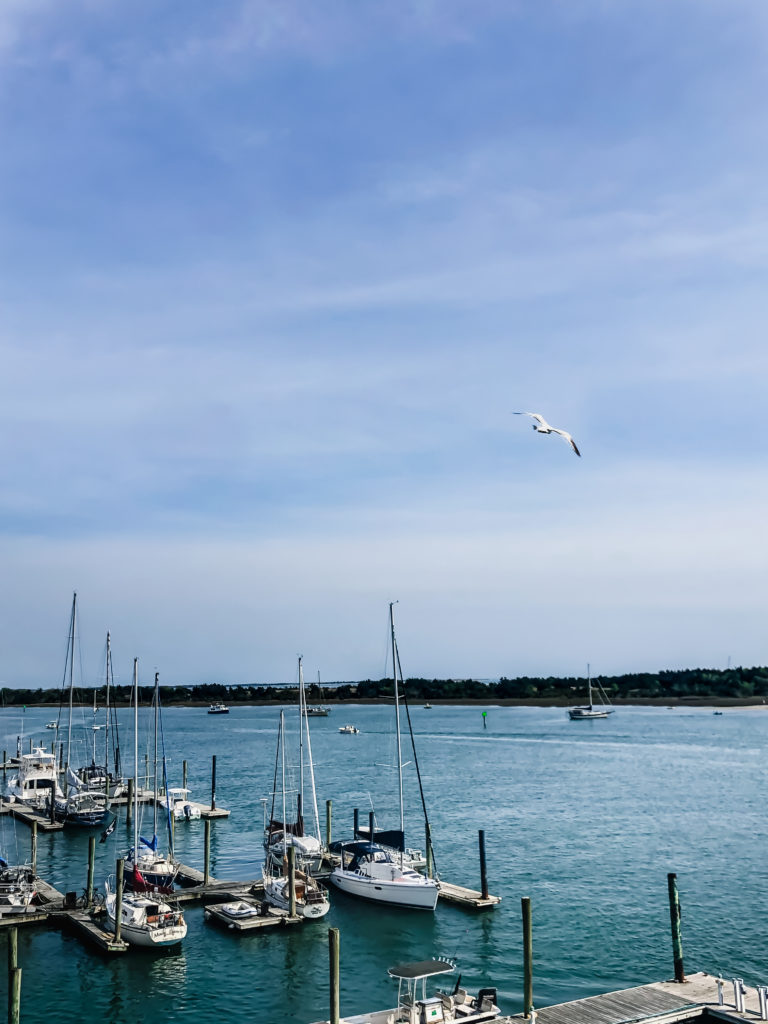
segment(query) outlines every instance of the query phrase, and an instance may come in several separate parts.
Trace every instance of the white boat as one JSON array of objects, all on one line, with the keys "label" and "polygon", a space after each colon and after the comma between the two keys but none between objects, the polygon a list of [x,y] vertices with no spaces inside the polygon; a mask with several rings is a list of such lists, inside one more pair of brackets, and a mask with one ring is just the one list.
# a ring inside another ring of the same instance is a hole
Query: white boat
[{"label": "white boat", "polygon": [[[121,937],[131,945],[153,948],[173,946],[179,944],[187,934],[187,926],[181,911],[166,902],[141,893],[131,893],[124,891],[121,902],[120,931]],[[111,931],[115,931],[117,895],[107,889],[105,903],[108,925]]]},{"label": "white boat", "polygon": [[21,755],[18,759],[19,766],[17,775],[9,780],[8,792],[12,799],[26,804],[37,809],[43,809],[48,802],[52,791],[57,799],[65,797],[58,783],[58,770],[55,754],[47,751],[41,746],[37,746],[29,753]]},{"label": "white boat", "polygon": [[[295,814],[287,808],[288,783],[285,770],[285,741],[284,714],[281,710],[275,766],[275,784],[277,780],[277,768],[282,762],[282,773],[280,790],[275,786],[272,793],[272,806],[269,821],[265,826],[264,845],[271,868],[281,872],[288,847],[293,846],[295,851],[296,867],[310,875],[315,874],[323,869],[324,846],[320,838],[320,826],[311,745],[310,727],[305,712],[306,703],[303,670],[303,658],[298,658],[299,694],[299,753],[298,782]],[[307,830],[305,818],[305,793],[307,789],[311,802],[311,828]],[[276,817],[276,801],[279,795],[282,801],[280,817]]]},{"label": "white boat", "polygon": [[[316,879],[302,871],[296,870],[294,887],[296,916],[308,919],[318,919],[326,915],[331,907],[327,892]],[[277,909],[288,912],[290,908],[290,888],[287,874],[276,874],[272,868],[265,865],[262,870],[265,901]]]},{"label": "white boat", "polygon": [[47,723],[46,724],[46,729],[56,730],[58,727],[58,721],[54,720]]},{"label": "white boat", "polygon": [[227,714],[230,712],[230,708],[222,702],[216,702],[209,705],[208,714]]},{"label": "white boat", "polygon": [[339,727],[339,733],[344,734],[358,734],[359,730],[356,726],[349,724]]},{"label": "white boat", "polygon": [[311,705],[306,707],[304,714],[308,717],[327,717],[330,712],[330,708],[326,706]]},{"label": "white boat", "polygon": [[595,687],[601,702],[599,706],[593,705],[592,692],[593,688],[591,680],[590,667],[588,664],[587,669],[588,704],[584,706],[575,707],[568,710],[568,715],[571,720],[576,720],[599,719],[606,718],[616,710],[611,705],[598,681]]},{"label": "white boat", "polygon": [[[125,858],[125,869],[127,884],[136,891],[171,892],[178,869],[172,850],[166,855],[160,852],[157,833],[158,785],[159,684],[159,673],[155,672],[153,705],[154,715],[154,755],[152,839],[148,840],[140,835],[134,834],[134,845]],[[138,659],[134,659],[134,748],[135,772],[138,773],[138,674],[137,665]],[[135,809],[138,810],[138,786],[136,778],[134,786]],[[166,815],[170,844],[170,816]],[[135,812],[134,822],[139,818]]]},{"label": "white boat", "polygon": [[417,909],[434,910],[438,897],[438,883],[433,879],[421,875],[406,864],[404,852],[405,844],[402,757],[400,723],[400,690],[398,676],[399,660],[395,636],[392,603],[389,608],[392,648],[394,686],[400,821],[397,836],[398,852],[391,853],[376,843],[375,828],[369,842],[356,841],[342,846],[340,864],[331,871],[330,880],[343,891],[351,895],[377,902]]},{"label": "white boat", "polygon": [[460,978],[450,992],[437,990],[431,995],[427,995],[427,980],[453,972],[456,968],[452,961],[439,959],[399,964],[389,969],[387,974],[398,980],[398,999],[397,1006],[381,1010],[375,1010],[360,1014],[343,1016],[344,1024],[416,1024],[460,1022],[471,1024],[496,1020],[500,1015],[495,987],[481,988],[474,997],[460,986]]},{"label": "white boat", "polygon": [[[126,858],[126,867],[130,874],[134,892],[123,891],[121,901],[120,926],[121,937],[131,945],[153,948],[173,946],[181,942],[187,933],[187,926],[182,913],[167,902],[140,890],[145,880],[139,876],[137,869],[141,863],[141,857],[133,858],[129,870]],[[134,756],[133,853],[138,847],[138,677],[138,659],[134,659],[133,679],[134,727]],[[117,913],[117,893],[111,891],[107,882],[105,904],[108,927],[115,933]],[[157,697],[158,677],[156,673],[155,688]]]},{"label": "white boat", "polygon": [[227,916],[233,919],[245,919],[255,917],[263,916],[261,907],[241,900],[217,905],[217,909]]},{"label": "white boat", "polygon": [[190,801],[189,798],[190,789],[181,787],[172,787],[167,790],[167,798],[171,813],[175,820],[199,820],[201,817],[200,807]]},{"label": "white boat", "polygon": [[34,912],[33,900],[36,894],[35,879],[35,873],[31,865],[10,865],[0,856],[0,915],[7,915]]}]

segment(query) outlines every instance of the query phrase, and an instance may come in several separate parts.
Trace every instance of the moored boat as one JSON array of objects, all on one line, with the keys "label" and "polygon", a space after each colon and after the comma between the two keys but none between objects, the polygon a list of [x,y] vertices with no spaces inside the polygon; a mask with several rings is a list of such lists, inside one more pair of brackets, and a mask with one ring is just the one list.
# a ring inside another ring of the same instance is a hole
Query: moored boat
[{"label": "moored boat", "polygon": [[356,726],[349,724],[339,727],[339,733],[344,734],[358,734],[360,730]]},{"label": "moored boat", "polygon": [[230,713],[230,709],[224,702],[215,702],[209,705],[207,714],[218,715]]},{"label": "moored boat", "polygon": [[587,677],[588,705],[575,707],[568,710],[570,720],[586,720],[606,718],[615,711],[608,700],[598,681],[594,687],[597,691],[601,702],[598,706],[594,706],[592,696],[593,686],[590,673],[590,666],[587,664]]}]

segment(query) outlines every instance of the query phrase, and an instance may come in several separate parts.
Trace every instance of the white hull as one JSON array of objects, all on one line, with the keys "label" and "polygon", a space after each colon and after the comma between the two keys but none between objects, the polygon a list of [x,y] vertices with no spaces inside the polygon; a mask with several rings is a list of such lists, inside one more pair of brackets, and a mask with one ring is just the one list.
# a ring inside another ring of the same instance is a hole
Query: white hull
[{"label": "white hull", "polygon": [[569,716],[571,720],[576,720],[599,719],[606,718],[612,713],[612,709],[573,708],[569,710]]},{"label": "white hull", "polygon": [[438,889],[435,881],[418,875],[414,872],[406,872],[392,880],[368,877],[359,873],[336,868],[331,872],[330,879],[338,888],[347,894],[379,903],[417,909],[434,910],[438,896]]},{"label": "white hull", "polygon": [[[326,915],[330,909],[330,905],[327,894],[324,890],[320,889],[315,882],[296,881],[296,916],[308,919],[318,919]],[[265,899],[272,907],[288,912],[290,907],[288,880],[283,877],[276,878],[264,875],[264,891]]]},{"label": "white hull", "polygon": [[[181,914],[173,909],[166,903],[154,901],[145,897],[123,893],[121,920],[121,937],[130,944],[147,948],[154,948],[172,946],[181,942],[187,933],[187,926]],[[108,893],[106,900],[107,921],[110,931],[115,932],[116,894]]]}]

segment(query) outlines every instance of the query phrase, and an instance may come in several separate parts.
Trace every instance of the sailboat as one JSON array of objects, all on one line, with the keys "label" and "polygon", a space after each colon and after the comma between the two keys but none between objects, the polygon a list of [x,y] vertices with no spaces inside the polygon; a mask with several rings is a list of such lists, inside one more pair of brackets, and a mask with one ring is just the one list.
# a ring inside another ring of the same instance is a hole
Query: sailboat
[{"label": "sailboat", "polygon": [[[178,944],[187,935],[187,926],[181,911],[155,896],[144,892],[122,892],[120,922],[121,936],[130,944],[145,947],[166,947]],[[134,659],[133,684],[134,714],[134,763],[133,850],[137,849],[138,830],[138,659]],[[106,888],[105,906],[108,924],[111,930],[116,931],[117,893],[111,891],[108,882]],[[136,878],[135,865],[131,864],[131,871],[135,888]]]},{"label": "sailboat", "polygon": [[[304,713],[308,717],[327,717],[331,710],[329,706],[318,704],[316,705],[306,705]],[[320,699],[322,700],[323,694],[321,683],[320,671],[317,672],[317,688],[320,695]]]},{"label": "sailboat", "polygon": [[434,879],[425,877],[406,865],[404,851],[404,828],[403,767],[400,724],[400,698],[398,672],[398,658],[393,615],[393,603],[389,607],[393,665],[399,794],[400,827],[396,850],[390,850],[377,843],[375,833],[367,840],[341,844],[340,857],[341,863],[331,871],[330,879],[341,890],[351,895],[377,902],[417,909],[434,910],[438,896],[438,884]]},{"label": "sailboat", "polygon": [[568,713],[570,720],[576,720],[597,719],[606,718],[615,711],[608,701],[601,686],[598,682],[595,687],[601,700],[600,706],[596,707],[593,705],[592,694],[593,687],[590,672],[590,667],[588,663],[587,669],[588,703],[586,706],[580,706],[569,709]]},{"label": "sailboat", "polygon": [[[277,795],[276,785],[273,786],[272,807],[269,824],[265,831],[264,844],[269,859],[277,866],[282,866],[288,845],[294,847],[298,867],[310,875],[322,870],[324,850],[320,837],[320,826],[311,747],[310,729],[306,713],[306,701],[303,670],[303,659],[299,655],[298,664],[299,686],[299,768],[297,802],[295,821],[287,821],[285,772],[283,770],[282,797],[282,819],[275,818],[275,799]],[[305,782],[308,778],[311,798],[314,834],[308,834],[305,828],[304,809]],[[283,713],[278,738],[278,755],[285,754]],[[277,781],[278,760],[276,756],[275,773],[275,785]]]},{"label": "sailboat", "polygon": [[[91,762],[76,771],[77,776],[87,788],[102,791],[112,798],[121,796],[124,791],[120,754],[117,716],[110,704],[110,692],[114,681],[113,677],[111,647],[111,635],[107,631],[106,642],[105,673],[105,702],[103,723],[97,723],[96,719],[99,710],[96,703],[96,690],[94,694],[93,723],[91,727],[93,733]],[[104,744],[103,763],[101,763],[101,754],[97,754],[97,733],[104,729]]]},{"label": "sailboat", "polygon": [[[125,860],[125,866],[128,883],[135,891],[171,892],[178,869],[171,847],[167,856],[159,851],[157,830],[158,822],[158,787],[157,782],[158,758],[159,708],[159,673],[155,672],[153,705],[154,713],[154,749],[153,832],[151,841],[138,835],[139,843],[135,841]],[[168,803],[166,794],[166,819],[169,841],[172,845],[172,833]],[[138,763],[137,739],[135,737],[135,758]],[[134,783],[134,793],[137,794],[137,782]],[[136,685],[136,700],[138,703],[138,689]],[[163,755],[163,766],[165,769],[165,759]],[[137,720],[138,714],[136,707],[135,714]]]},{"label": "sailboat", "polygon": [[[290,841],[282,843],[283,853],[281,860],[276,864],[276,843],[269,843],[270,833],[267,838],[266,854],[262,872],[265,899],[270,905],[282,910],[290,909],[290,885],[287,848],[301,851],[302,847]],[[297,916],[310,919],[323,917],[329,910],[328,894],[306,869],[307,862],[300,855],[299,866],[295,871],[295,909]],[[280,710],[278,750],[281,768],[282,810],[282,824],[286,823],[286,774],[284,728],[284,712]],[[284,836],[294,840],[304,838],[286,830]],[[274,813],[269,824],[274,824]],[[300,814],[299,822],[303,824]]]},{"label": "sailboat", "polygon": [[54,798],[54,814],[56,819],[66,825],[86,827],[93,827],[105,824],[109,815],[109,798],[104,789],[97,789],[79,775],[72,767],[72,727],[74,684],[74,652],[76,636],[77,606],[77,593],[73,594],[64,681],[69,675],[68,700],[68,718],[65,768],[64,773],[64,795]]}]

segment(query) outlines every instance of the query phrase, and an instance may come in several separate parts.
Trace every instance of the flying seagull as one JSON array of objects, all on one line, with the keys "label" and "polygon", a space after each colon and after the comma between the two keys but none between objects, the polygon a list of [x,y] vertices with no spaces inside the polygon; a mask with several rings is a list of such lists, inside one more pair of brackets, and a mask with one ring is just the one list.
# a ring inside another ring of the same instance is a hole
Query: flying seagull
[{"label": "flying seagull", "polygon": [[559,434],[568,444],[579,458],[581,454],[571,435],[565,431],[551,426],[546,421],[540,414],[531,412],[514,412],[515,415],[525,415],[529,416],[535,421],[533,425],[534,431],[544,434]]}]

